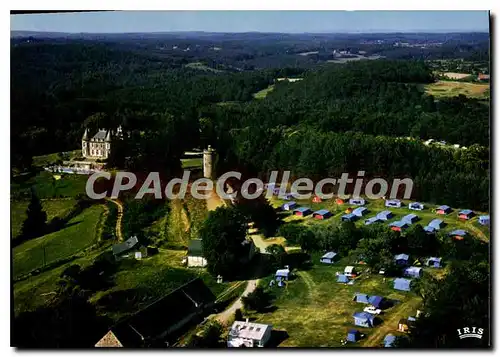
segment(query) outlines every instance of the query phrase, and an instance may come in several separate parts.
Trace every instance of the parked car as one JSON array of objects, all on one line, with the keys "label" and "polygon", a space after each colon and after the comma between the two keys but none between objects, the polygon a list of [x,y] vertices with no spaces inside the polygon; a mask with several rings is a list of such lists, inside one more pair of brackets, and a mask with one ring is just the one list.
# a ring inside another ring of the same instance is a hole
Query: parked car
[{"label": "parked car", "polygon": [[376,307],[371,306],[364,308],[364,310],[363,311],[371,314],[378,315],[382,313],[382,311],[383,310],[379,309],[374,308]]}]

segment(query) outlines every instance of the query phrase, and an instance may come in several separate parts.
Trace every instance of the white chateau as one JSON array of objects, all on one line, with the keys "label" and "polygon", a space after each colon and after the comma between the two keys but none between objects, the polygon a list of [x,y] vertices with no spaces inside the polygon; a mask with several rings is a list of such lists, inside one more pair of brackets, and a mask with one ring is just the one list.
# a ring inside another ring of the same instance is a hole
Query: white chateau
[{"label": "white chateau", "polygon": [[[90,159],[106,159],[109,157],[111,150],[111,142],[114,134],[111,130],[99,129],[95,135],[89,139],[88,130],[86,128],[84,134],[82,138],[82,157]],[[122,135],[121,127],[118,127],[116,134],[117,136],[121,137]]]}]

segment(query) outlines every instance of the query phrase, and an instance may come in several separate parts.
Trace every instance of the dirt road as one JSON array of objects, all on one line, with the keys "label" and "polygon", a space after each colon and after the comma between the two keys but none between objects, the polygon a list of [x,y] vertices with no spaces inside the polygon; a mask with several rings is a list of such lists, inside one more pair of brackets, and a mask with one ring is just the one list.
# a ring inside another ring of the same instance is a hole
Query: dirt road
[{"label": "dirt road", "polygon": [[122,228],[122,220],[124,209],[122,203],[117,200],[113,200],[108,198],[105,198],[109,201],[114,203],[118,208],[117,219],[115,229],[116,236],[118,240],[119,241],[123,241]]}]

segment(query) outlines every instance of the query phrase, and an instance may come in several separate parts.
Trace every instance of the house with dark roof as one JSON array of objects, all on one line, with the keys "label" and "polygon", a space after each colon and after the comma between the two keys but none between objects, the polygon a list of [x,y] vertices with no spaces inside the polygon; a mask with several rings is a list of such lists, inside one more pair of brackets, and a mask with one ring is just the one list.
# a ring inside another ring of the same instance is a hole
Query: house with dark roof
[{"label": "house with dark roof", "polygon": [[203,248],[201,239],[195,239],[189,241],[187,258],[187,267],[204,267],[207,265],[207,261],[203,255]]},{"label": "house with dark roof", "polygon": [[400,208],[402,203],[401,202],[401,201],[397,199],[393,199],[391,200],[386,200],[385,202],[385,206],[388,207],[393,207]]},{"label": "house with dark roof", "polygon": [[364,199],[360,198],[353,198],[349,199],[349,204],[353,205],[357,205],[361,206],[365,205],[366,201]]},{"label": "house with dark roof", "polygon": [[377,218],[384,221],[391,219],[393,216],[392,212],[390,211],[387,210],[379,212],[376,216]]},{"label": "house with dark roof", "polygon": [[408,207],[411,210],[416,210],[420,211],[424,209],[424,205],[421,203],[417,202],[413,202],[409,204]]},{"label": "house with dark roof", "polygon": [[357,215],[355,216],[361,217],[368,213],[368,209],[365,207],[358,207],[352,211],[352,214]]},{"label": "house with dark roof", "polygon": [[317,219],[321,219],[321,220],[329,218],[332,216],[331,212],[325,209],[323,209],[313,212],[313,217]]},{"label": "house with dark roof", "polygon": [[311,214],[312,212],[312,210],[310,208],[306,207],[298,207],[293,210],[294,215],[300,216],[304,217]]},{"label": "house with dark roof", "polygon": [[396,221],[389,224],[389,226],[393,231],[397,231],[401,232],[406,229],[408,228],[408,223],[403,221]]},{"label": "house with dark roof", "polygon": [[442,215],[446,215],[453,211],[452,210],[449,206],[445,205],[441,205],[443,206],[440,206],[436,209],[436,213]]},{"label": "house with dark roof", "polygon": [[346,214],[341,217],[341,221],[346,222],[352,222],[356,221],[359,217],[352,213],[348,213],[350,214]]},{"label": "house with dark roof", "polygon": [[137,236],[132,236],[125,241],[121,243],[112,245],[112,252],[116,259],[118,259],[129,256],[132,252],[140,247],[140,245]]},{"label": "house with dark roof", "polygon": [[179,332],[184,328],[212,312],[216,297],[200,278],[196,278],[147,306],[131,316],[121,320],[109,330],[103,338],[96,343],[95,347],[126,347],[130,348],[153,347],[168,347],[175,343]]},{"label": "house with dark roof", "polygon": [[354,322],[356,326],[368,327],[372,327],[374,326],[374,322],[375,316],[369,313],[365,312],[357,312],[353,314]]},{"label": "house with dark roof", "polygon": [[489,225],[490,223],[490,216],[488,215],[481,215],[483,216],[479,216],[478,221],[481,225]]},{"label": "house with dark roof", "polygon": [[467,220],[471,219],[474,215],[474,213],[473,211],[469,209],[464,209],[466,210],[461,210],[458,214],[458,216],[460,219]]}]

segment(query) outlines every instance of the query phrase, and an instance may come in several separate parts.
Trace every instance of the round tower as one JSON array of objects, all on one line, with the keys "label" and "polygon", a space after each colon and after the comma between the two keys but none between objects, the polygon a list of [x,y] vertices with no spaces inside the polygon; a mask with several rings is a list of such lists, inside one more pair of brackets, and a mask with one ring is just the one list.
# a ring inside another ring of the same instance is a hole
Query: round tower
[{"label": "round tower", "polygon": [[88,153],[88,131],[89,130],[85,129],[82,139],[82,155],[83,157],[87,157]]},{"label": "round tower", "polygon": [[209,145],[207,149],[203,151],[203,173],[204,177],[209,179],[213,179],[214,174],[213,163],[214,165],[215,150]]}]

